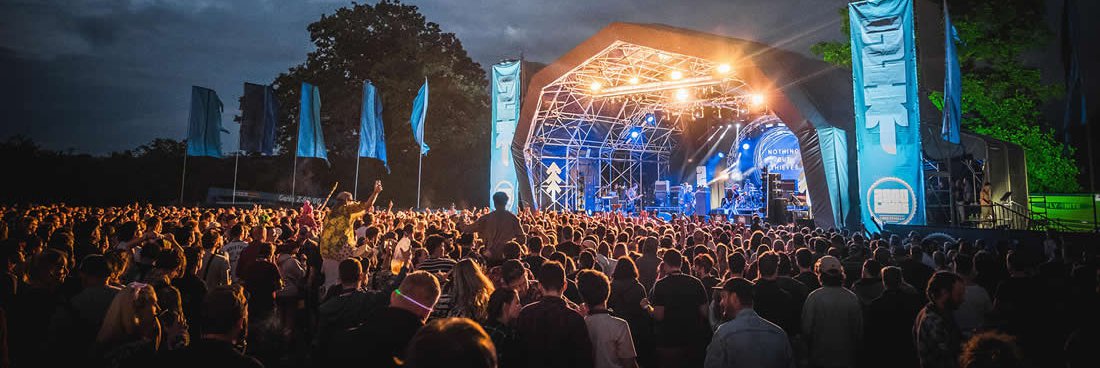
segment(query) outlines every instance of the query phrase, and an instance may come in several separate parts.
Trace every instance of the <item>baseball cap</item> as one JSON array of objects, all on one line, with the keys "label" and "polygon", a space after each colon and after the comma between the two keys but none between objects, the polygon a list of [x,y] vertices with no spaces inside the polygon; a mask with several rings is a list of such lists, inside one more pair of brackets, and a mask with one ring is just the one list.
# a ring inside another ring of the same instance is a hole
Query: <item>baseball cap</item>
[{"label": "baseball cap", "polygon": [[820,274],[830,272],[842,272],[842,265],[838,259],[832,256],[824,256],[817,261],[815,267],[816,272]]}]

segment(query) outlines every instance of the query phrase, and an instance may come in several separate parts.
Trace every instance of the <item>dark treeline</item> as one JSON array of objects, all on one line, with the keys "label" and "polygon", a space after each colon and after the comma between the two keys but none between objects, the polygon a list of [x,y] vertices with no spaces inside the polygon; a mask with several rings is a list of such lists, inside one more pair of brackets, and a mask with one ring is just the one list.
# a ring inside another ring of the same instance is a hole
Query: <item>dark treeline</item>
[{"label": "dark treeline", "polygon": [[[0,165],[11,174],[0,186],[0,203],[63,203],[104,206],[138,202],[173,204],[179,200],[184,148],[184,142],[159,138],[137,148],[101,156],[62,152],[45,149],[26,137],[16,136],[0,142]],[[484,206],[488,203],[486,187],[487,177],[482,160],[460,159],[452,155],[430,154],[424,158],[422,205],[426,207],[448,207],[453,203],[459,207]],[[323,197],[339,181],[339,190],[353,191],[355,171],[355,157],[331,157],[329,166],[319,159],[298,159],[297,193],[303,195]],[[292,158],[288,156],[244,156],[239,159],[237,184],[238,190],[291,193]],[[205,201],[209,187],[233,188],[234,156],[228,155],[221,159],[206,157],[188,157],[184,202],[190,204]],[[378,200],[383,206],[393,199],[396,208],[415,206],[417,178],[414,171],[409,175],[387,175],[385,169],[379,162],[369,159],[360,159],[360,195],[369,194],[372,181],[380,179],[387,183],[387,196]]]}]

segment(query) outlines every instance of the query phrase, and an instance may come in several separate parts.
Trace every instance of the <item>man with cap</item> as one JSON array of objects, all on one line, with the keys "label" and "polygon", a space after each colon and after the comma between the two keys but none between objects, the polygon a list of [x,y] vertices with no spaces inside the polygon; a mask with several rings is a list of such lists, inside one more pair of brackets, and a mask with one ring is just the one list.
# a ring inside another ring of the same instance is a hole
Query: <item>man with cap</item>
[{"label": "man with cap", "polygon": [[809,294],[803,308],[802,317],[802,330],[809,348],[810,365],[814,367],[854,367],[857,362],[856,357],[858,348],[862,345],[863,323],[861,306],[858,296],[842,286],[845,276],[841,262],[833,256],[824,256],[817,261],[815,269],[822,287]]},{"label": "man with cap", "polygon": [[729,321],[720,325],[714,334],[708,347],[704,367],[709,368],[725,367],[730,368],[744,367],[783,368],[790,368],[795,366],[792,349],[786,333],[779,326],[760,317],[753,309],[755,286],[753,282],[736,276],[713,288],[720,291],[720,304],[724,314]]},{"label": "man with cap", "polygon": [[359,256],[365,251],[365,247],[357,247],[354,232],[354,222],[363,216],[367,210],[373,208],[375,202],[382,189],[381,181],[376,181],[371,195],[366,202],[354,202],[350,192],[340,192],[334,199],[335,204],[325,219],[319,244],[321,256],[323,260],[322,271],[325,277],[322,290],[326,290],[339,283],[339,274],[338,270],[339,262],[346,258]]}]

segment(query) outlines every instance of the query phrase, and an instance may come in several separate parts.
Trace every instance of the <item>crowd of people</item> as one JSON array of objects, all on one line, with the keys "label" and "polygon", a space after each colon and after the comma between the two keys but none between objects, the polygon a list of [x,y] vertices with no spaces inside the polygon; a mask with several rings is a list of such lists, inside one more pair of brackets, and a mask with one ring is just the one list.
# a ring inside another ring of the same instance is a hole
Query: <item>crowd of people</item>
[{"label": "crowd of people", "polygon": [[331,206],[292,208],[211,208],[138,205],[104,208],[55,205],[0,206],[0,367],[92,366],[97,367],[293,367],[298,366],[441,367],[1097,367],[1098,327],[1098,245],[1064,242],[1053,233],[1041,244],[963,240],[942,242],[916,234],[863,233],[751,221],[748,225],[685,216],[668,222],[650,215],[584,214],[505,210],[508,199],[502,192],[492,196],[496,210],[398,211],[374,206],[383,187],[377,182],[372,196],[358,203],[347,192],[337,195]]}]

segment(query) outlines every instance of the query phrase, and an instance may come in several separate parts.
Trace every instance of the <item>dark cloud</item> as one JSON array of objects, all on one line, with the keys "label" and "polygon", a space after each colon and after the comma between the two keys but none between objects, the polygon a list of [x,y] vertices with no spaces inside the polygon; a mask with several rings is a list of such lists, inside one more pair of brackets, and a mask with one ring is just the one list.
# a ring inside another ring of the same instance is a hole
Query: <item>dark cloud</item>
[{"label": "dark cloud", "polygon": [[[232,124],[243,82],[268,83],[281,72],[303,61],[312,47],[305,26],[350,1],[207,0],[0,0],[0,62],[4,123],[0,128],[0,137],[23,133],[51,148],[100,153],[131,148],[157,137],[181,138],[185,135],[191,85],[207,86],[218,91],[227,109],[222,122],[235,133],[224,137],[225,150],[236,149],[236,128]],[[472,57],[484,66],[523,53],[528,60],[550,62],[612,21],[666,24],[765,42],[804,53],[816,41],[841,38],[835,10],[844,5],[844,0],[691,0],[687,1],[621,0],[595,1],[489,0],[409,1],[419,6],[428,19],[457,34]]]}]

